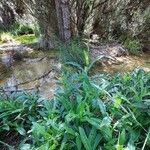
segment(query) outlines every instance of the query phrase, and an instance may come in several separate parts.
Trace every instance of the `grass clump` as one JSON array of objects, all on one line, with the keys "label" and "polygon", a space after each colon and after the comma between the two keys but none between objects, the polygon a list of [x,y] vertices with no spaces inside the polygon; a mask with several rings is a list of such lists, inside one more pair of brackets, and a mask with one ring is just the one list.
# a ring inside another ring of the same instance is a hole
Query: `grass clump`
[{"label": "grass clump", "polygon": [[37,38],[34,34],[30,34],[28,35],[17,36],[16,35],[15,40],[21,43],[22,44],[30,44],[35,43],[39,40]]},{"label": "grass clump", "polygon": [[73,41],[69,43],[71,44],[63,44],[59,46],[61,47],[59,47],[61,55],[60,56],[62,62],[65,63],[72,62],[78,64],[83,67],[87,66],[88,64],[89,66],[89,54],[87,46],[82,42],[78,39],[77,40],[73,40]]},{"label": "grass clump", "polygon": [[39,30],[37,26],[38,25],[30,24],[24,24],[16,23],[9,28],[11,29],[8,29],[8,32],[12,32],[10,33],[16,36],[19,36],[23,35],[32,34],[38,35],[39,34]]}]

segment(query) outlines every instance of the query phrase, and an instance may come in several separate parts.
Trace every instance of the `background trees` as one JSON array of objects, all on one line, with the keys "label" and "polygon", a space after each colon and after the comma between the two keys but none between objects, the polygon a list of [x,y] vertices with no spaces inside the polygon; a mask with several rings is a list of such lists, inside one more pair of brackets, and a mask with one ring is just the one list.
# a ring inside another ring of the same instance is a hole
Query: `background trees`
[{"label": "background trees", "polygon": [[143,43],[149,40],[146,32],[145,31],[149,29],[150,4],[149,0],[138,1],[130,0],[117,0],[119,1],[111,0],[51,0],[10,0],[6,2],[0,1],[0,8],[1,18],[0,23],[1,27],[6,25],[8,26],[12,24],[16,21],[18,21],[18,16],[22,17],[25,14],[29,14],[33,16],[37,23],[40,29],[41,36],[40,45],[41,47],[50,48],[54,47],[54,38],[56,41],[56,37],[65,42],[70,41],[71,37],[76,36],[84,37],[84,35],[97,34],[103,39],[107,40],[111,38],[122,40],[124,41],[128,38],[136,37],[140,39]]}]

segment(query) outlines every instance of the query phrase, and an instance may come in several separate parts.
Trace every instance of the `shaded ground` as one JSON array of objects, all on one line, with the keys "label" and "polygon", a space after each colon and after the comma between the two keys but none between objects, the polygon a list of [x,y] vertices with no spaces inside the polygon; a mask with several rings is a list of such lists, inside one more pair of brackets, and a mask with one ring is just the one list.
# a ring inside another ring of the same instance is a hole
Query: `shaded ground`
[{"label": "shaded ground", "polygon": [[[16,133],[17,132],[4,132],[6,133],[2,133],[0,137],[0,141],[4,141],[3,145],[1,142],[0,145],[0,149],[3,150],[8,150],[10,147],[10,149],[13,148],[13,149],[18,146],[18,144],[21,140],[21,136]],[[7,143],[9,145],[4,145]],[[11,144],[11,148],[10,146]]]}]

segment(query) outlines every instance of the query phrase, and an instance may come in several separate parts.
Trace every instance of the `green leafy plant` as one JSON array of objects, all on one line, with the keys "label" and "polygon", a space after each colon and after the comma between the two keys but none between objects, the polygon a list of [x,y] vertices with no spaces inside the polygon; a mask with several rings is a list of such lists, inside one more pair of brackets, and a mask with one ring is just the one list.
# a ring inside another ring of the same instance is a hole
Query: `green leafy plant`
[{"label": "green leafy plant", "polygon": [[23,24],[25,23],[22,24],[17,22],[15,23],[11,26],[10,27],[10,28],[6,30],[1,30],[4,32],[8,32],[15,36],[18,36],[30,34],[35,34],[36,37],[38,37],[40,33],[39,28],[37,24]]},{"label": "green leafy plant", "polygon": [[[27,131],[31,128],[32,124],[32,122],[34,122],[39,119],[40,116],[38,111],[40,110],[40,103],[38,102],[39,98],[37,94],[21,93],[22,94],[17,94],[15,97],[11,98],[11,97],[7,99],[6,97],[5,99],[5,95],[0,95],[0,133],[9,133],[14,132],[14,134],[16,133],[20,134],[17,136],[21,136],[26,137],[27,135]],[[1,137],[0,139],[1,141]],[[8,145],[7,143],[6,145]],[[2,142],[1,143],[2,145]]]},{"label": "green leafy plant", "polygon": [[128,49],[129,53],[136,55],[140,54],[142,49],[142,46],[139,40],[137,39],[127,38],[124,43],[124,46]]},{"label": "green leafy plant", "polygon": [[22,35],[33,34],[34,33],[32,28],[26,25],[20,25],[18,29],[16,30],[15,34],[18,35]]},{"label": "green leafy plant", "polygon": [[[106,75],[101,74],[96,76],[90,77],[88,75],[87,70],[80,69],[78,72],[74,73],[64,70],[62,74],[58,90],[57,88],[55,99],[50,101],[45,101],[32,105],[32,101],[39,99],[35,94],[35,98],[29,94],[26,98],[22,97],[18,98],[24,103],[18,105],[18,102],[7,101],[6,105],[3,100],[2,103],[2,113],[0,113],[2,126],[3,131],[7,129],[4,125],[7,123],[10,129],[14,129],[20,133],[25,133],[21,130],[17,130],[16,126],[12,125],[15,121],[19,126],[23,124],[26,134],[22,134],[25,139],[20,145],[20,149],[41,150],[49,149],[54,150],[59,149],[64,150],[68,150],[72,149],[77,150],[95,150],[99,149],[108,150],[136,150],[145,150],[150,148],[150,119],[149,121],[150,112],[149,108],[150,104],[149,100],[150,96],[150,73],[147,73],[140,69],[135,70],[131,73],[119,74],[112,76],[108,74]],[[29,104],[20,111],[20,109],[27,100]],[[18,114],[27,121],[22,123],[22,119],[18,119]],[[7,111],[4,111],[5,106],[7,106]],[[9,114],[11,110],[13,113]],[[30,107],[35,106],[37,107]]]},{"label": "green leafy plant", "polygon": [[[121,75],[117,75],[113,78],[108,76],[101,76],[97,82],[94,78],[90,79],[85,72],[75,73],[72,75],[66,71],[62,76],[61,85],[62,85],[60,89],[58,89],[55,101],[47,102],[45,104],[45,108],[40,112],[44,119],[41,119],[38,123],[34,123],[32,127],[32,138],[34,145],[30,145],[34,149],[46,149],[50,148],[55,150],[56,149],[76,149],[95,150],[100,149],[108,150],[112,149],[116,150],[133,149],[141,149],[143,146],[147,148],[150,146],[148,143],[149,135],[148,136],[150,122],[149,119],[144,119],[149,117],[148,110],[148,103],[142,105],[143,108],[147,107],[147,110],[141,109],[138,108],[137,103],[138,105],[143,102],[140,98],[141,93],[145,97],[148,93],[149,87],[144,87],[148,84],[150,75],[141,70],[136,70],[131,74]],[[133,96],[134,93],[139,94],[134,97]],[[138,88],[140,84],[141,89]],[[132,89],[134,89],[132,94]],[[137,86],[134,84],[137,83]],[[145,91],[145,94],[142,92]],[[137,89],[137,93],[135,92]]]},{"label": "green leafy plant", "polygon": [[60,58],[63,63],[70,62],[72,62],[78,64],[83,67],[89,65],[89,54],[87,46],[78,39],[77,40],[73,40],[73,41],[69,43],[71,44],[64,44],[60,45],[59,50],[60,48],[60,54],[61,52]]}]

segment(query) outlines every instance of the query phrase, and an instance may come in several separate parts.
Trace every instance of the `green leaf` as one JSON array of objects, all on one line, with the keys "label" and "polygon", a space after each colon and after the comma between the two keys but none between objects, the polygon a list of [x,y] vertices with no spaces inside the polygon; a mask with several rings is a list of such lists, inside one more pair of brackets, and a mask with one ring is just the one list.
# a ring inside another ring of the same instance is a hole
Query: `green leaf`
[{"label": "green leaf", "polygon": [[87,122],[88,122],[93,126],[98,129],[100,129],[100,126],[101,120],[96,118],[90,118],[86,117]]},{"label": "green leaf", "polygon": [[126,135],[125,130],[124,128],[119,136],[119,145],[124,145],[126,141]]},{"label": "green leaf", "polygon": [[97,132],[97,130],[93,125],[92,128],[89,134],[88,140],[89,138],[90,143],[93,143],[95,139]]},{"label": "green leaf", "polygon": [[67,138],[66,134],[65,134],[61,144],[60,150],[63,150],[65,147],[66,141],[67,143]]},{"label": "green leaf", "polygon": [[68,133],[74,136],[76,135],[76,132],[70,127],[68,127],[65,123],[64,128],[66,131]]},{"label": "green leaf", "polygon": [[[92,141],[94,142],[90,144],[94,146],[92,146],[92,150],[97,150],[97,146],[98,146],[102,138],[103,137],[99,134],[98,133],[94,141]],[[93,144],[93,143],[94,143],[95,144]]]},{"label": "green leaf", "polygon": [[81,140],[86,150],[92,150],[92,149],[89,139],[88,139],[84,130],[82,127],[79,127],[79,131]]},{"label": "green leaf", "polygon": [[104,138],[105,138],[106,141],[110,141],[112,138],[112,129],[111,131],[110,127],[105,126],[101,128],[101,133],[102,133]]},{"label": "green leaf", "polygon": [[124,150],[136,150],[136,149],[134,145],[134,144],[129,142],[127,145],[127,148]]},{"label": "green leaf", "polygon": [[77,150],[83,150],[81,149],[82,147],[82,143],[79,135],[77,135],[76,140],[76,142]]},{"label": "green leaf", "polygon": [[20,149],[21,150],[31,150],[31,145],[29,144],[23,144]]},{"label": "green leaf", "polygon": [[109,126],[111,124],[111,120],[110,117],[105,117],[104,119],[103,117],[102,123],[101,121],[100,128],[102,128],[104,126]]},{"label": "green leaf", "polygon": [[102,114],[104,115],[102,116],[106,116],[107,114],[105,104],[99,99],[97,100],[98,104],[98,105]]},{"label": "green leaf", "polygon": [[122,102],[122,98],[120,96],[116,96],[115,99],[114,103],[114,107],[119,108]]},{"label": "green leaf", "polygon": [[19,133],[20,134],[24,136],[25,134],[26,136],[26,132],[24,128],[23,127],[19,127],[19,125],[16,129]]}]

